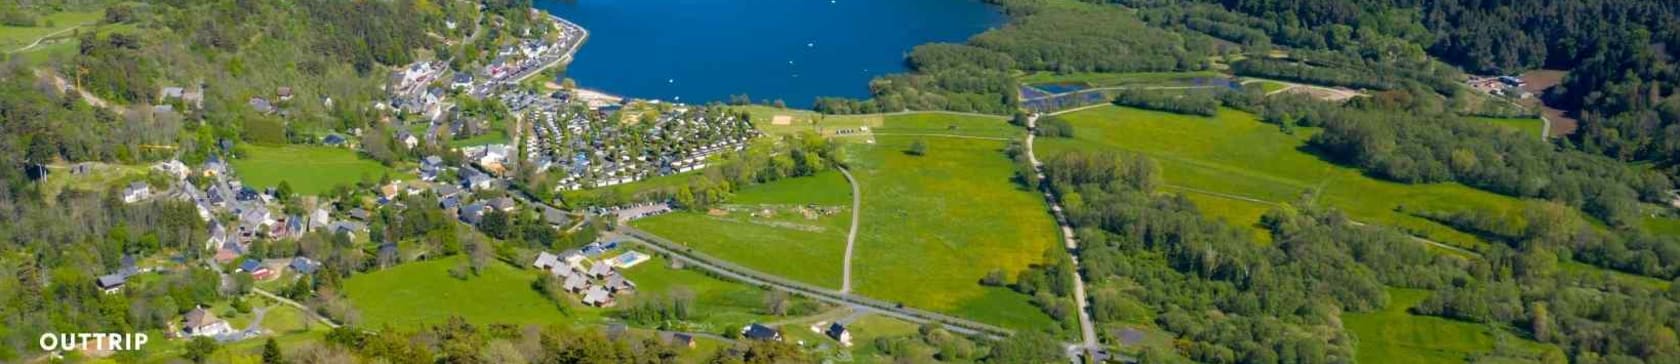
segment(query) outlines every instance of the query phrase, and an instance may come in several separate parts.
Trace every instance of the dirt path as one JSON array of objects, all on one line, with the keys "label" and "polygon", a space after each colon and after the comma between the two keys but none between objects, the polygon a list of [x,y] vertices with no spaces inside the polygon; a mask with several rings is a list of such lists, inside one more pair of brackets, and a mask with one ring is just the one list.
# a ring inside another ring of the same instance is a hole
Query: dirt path
[{"label": "dirt path", "polygon": [[291,306],[300,310],[306,315],[312,316],[325,325],[331,328],[340,328],[338,324],[324,317],[316,315],[305,306],[295,301],[271,293],[259,288],[252,288],[253,292],[270,299],[285,305]]},{"label": "dirt path", "polygon": [[861,214],[861,197],[859,184],[845,167],[835,167],[840,171],[847,180],[851,188],[852,202],[852,217],[846,243],[843,267],[843,281],[839,293],[848,295],[851,291],[852,261],[857,233]]},{"label": "dirt path", "polygon": [[84,23],[71,26],[67,28],[44,35],[36,39],[29,45],[6,52],[9,53],[15,53],[28,51],[33,49],[38,46],[47,39],[51,38],[64,33],[73,31],[83,26],[92,24],[90,23]]},{"label": "dirt path", "polygon": [[1035,178],[1039,180],[1043,195],[1058,225],[1067,251],[1075,269],[1072,274],[1074,279],[1074,297],[1078,311],[1082,341],[1080,345],[1067,347],[1066,350],[1071,357],[1083,352],[1086,358],[1093,358],[1101,348],[1090,313],[1089,302],[1086,296],[1085,285],[1082,271],[1079,267],[1080,262],[1078,241],[1062,207],[1050,190],[1043,165],[1037,158],[1033,149],[1035,138],[1036,121],[1040,116],[1035,114],[1028,118],[1028,132],[1025,138],[1025,149],[1035,173]]}]

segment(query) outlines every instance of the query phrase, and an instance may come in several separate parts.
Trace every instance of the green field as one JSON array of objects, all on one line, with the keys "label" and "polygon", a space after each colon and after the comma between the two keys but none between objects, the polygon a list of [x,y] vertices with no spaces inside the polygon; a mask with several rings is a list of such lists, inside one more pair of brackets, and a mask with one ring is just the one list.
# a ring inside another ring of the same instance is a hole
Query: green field
[{"label": "green field", "polygon": [[[1520,213],[1520,200],[1452,183],[1424,184],[1404,184],[1373,179],[1352,168],[1336,165],[1300,150],[1315,129],[1299,129],[1295,135],[1284,134],[1274,126],[1259,122],[1254,115],[1224,108],[1216,117],[1199,117],[1111,106],[1105,106],[1061,116],[1077,127],[1074,139],[1043,138],[1036,146],[1041,157],[1075,149],[1131,151],[1147,155],[1158,161],[1170,190],[1190,194],[1227,194],[1277,203],[1299,203],[1304,195],[1316,191],[1316,198],[1310,202],[1338,207],[1361,221],[1393,226],[1448,244],[1469,248],[1481,243],[1477,237],[1396,209],[1451,211],[1477,209],[1507,215]],[[1221,206],[1202,208],[1208,215],[1247,220],[1259,207],[1248,206],[1239,211],[1223,211]],[[1245,226],[1251,222],[1237,221]]]},{"label": "green field", "polygon": [[354,306],[362,312],[362,325],[370,327],[389,325],[396,327],[413,327],[442,322],[451,316],[458,316],[475,323],[515,323],[548,324],[571,322],[575,320],[564,315],[553,303],[530,287],[539,273],[534,270],[523,270],[499,263],[489,264],[478,276],[463,280],[453,278],[447,272],[465,257],[443,259],[405,264],[381,271],[357,275],[345,281],[345,291]]},{"label": "green field", "polygon": [[1531,135],[1537,138],[1541,137],[1544,129],[1544,122],[1537,118],[1498,118],[1476,117],[1470,119],[1477,122],[1484,122],[1499,126],[1506,129],[1520,132],[1527,135]]},{"label": "green field", "polygon": [[[1015,168],[1002,152],[1007,142],[973,138],[880,136],[875,144],[849,143],[843,152],[862,188],[862,213],[853,266],[853,285],[858,292],[869,296],[936,311],[947,312],[1007,327],[1035,329],[1054,327],[1055,323],[1028,302],[1029,297],[1003,289],[983,287],[977,283],[990,270],[1001,269],[1011,275],[1041,261],[1043,252],[1057,245],[1058,234],[1041,198],[1010,181]],[[1003,120],[949,118],[965,122],[957,130],[994,130]],[[906,120],[911,125],[946,121],[919,116],[910,118],[890,117],[883,129],[892,128],[897,120]],[[903,153],[914,140],[925,140],[929,151],[922,157]]]},{"label": "green field", "polygon": [[[345,281],[346,293],[355,307],[362,312],[363,326],[414,327],[443,321],[453,315],[478,323],[557,324],[584,325],[601,323],[607,311],[569,301],[571,314],[562,313],[554,304],[530,287],[540,272],[493,262],[478,276],[462,281],[449,276],[448,270],[458,264],[463,257],[450,258],[405,264],[385,270],[355,276]],[[638,285],[637,294],[619,297],[619,307],[628,307],[642,297],[667,294],[678,286],[694,295],[695,321],[703,325],[740,324],[758,319],[763,290],[755,287],[716,279],[696,271],[671,269],[663,258],[656,258],[621,273]]]},{"label": "green field", "polygon": [[495,130],[474,137],[449,141],[447,145],[452,148],[457,148],[488,145],[495,144],[508,144],[510,139],[504,130]]},{"label": "green field", "polygon": [[235,172],[246,185],[259,189],[278,185],[282,181],[288,182],[297,194],[316,195],[327,192],[337,185],[352,185],[363,180],[376,182],[387,173],[393,179],[411,179],[406,173],[385,167],[377,162],[360,158],[350,150],[339,148],[308,146],[284,146],[276,147],[252,145],[241,145],[248,155],[232,161]]},{"label": "green field", "polygon": [[1436,317],[1412,315],[1406,311],[1426,299],[1430,292],[1421,290],[1389,288],[1390,303],[1383,311],[1368,313],[1353,313],[1341,315],[1343,323],[1358,339],[1356,360],[1365,363],[1432,363],[1465,362],[1470,355],[1492,352],[1500,334],[1519,351],[1536,356],[1541,350],[1557,350],[1551,347],[1502,332],[1488,326]]},{"label": "green field", "polygon": [[[755,128],[773,134],[781,134],[785,135],[806,132],[816,132],[829,135],[838,130],[854,129],[865,126],[873,128],[879,126],[883,123],[883,117],[876,115],[823,115],[809,110],[793,109],[784,109],[760,105],[748,105],[744,106],[733,106],[732,109],[746,112]],[[783,125],[774,125],[774,118],[779,115],[789,117],[789,124]]]},{"label": "green field", "polygon": [[991,138],[1018,138],[1022,133],[1022,129],[1004,122],[1002,118],[965,115],[924,113],[918,114],[894,115],[887,117],[884,124],[872,130],[875,135],[955,135]]},{"label": "green field", "polygon": [[1668,235],[1680,235],[1680,219],[1653,217],[1647,217],[1642,224],[1646,231],[1653,234]]},{"label": "green field", "polygon": [[[771,274],[829,288],[840,288],[845,241],[850,220],[850,188],[838,172],[826,172],[816,176],[787,179],[749,187],[738,192],[730,205],[721,206],[711,211],[671,213],[637,220],[634,225],[649,232],[696,249],[707,254]],[[807,205],[819,205],[836,210],[829,214],[803,214]]]},{"label": "green field", "polygon": [[28,45],[41,38],[51,35],[55,37],[71,34],[68,30],[97,22],[104,12],[94,11],[86,11],[82,12],[60,12],[41,16],[36,27],[23,27],[0,25],[0,51],[10,53]]}]

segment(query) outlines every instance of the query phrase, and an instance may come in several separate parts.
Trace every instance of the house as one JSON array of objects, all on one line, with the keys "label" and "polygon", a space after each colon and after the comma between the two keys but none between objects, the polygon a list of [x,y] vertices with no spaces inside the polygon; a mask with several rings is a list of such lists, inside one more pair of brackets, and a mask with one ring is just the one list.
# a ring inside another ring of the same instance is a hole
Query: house
[{"label": "house", "polygon": [[[475,174],[467,179],[466,187],[475,190],[484,190],[492,188],[494,179],[489,176],[482,174]],[[466,171],[471,169],[462,169]]]},{"label": "house", "polygon": [[230,325],[224,320],[218,318],[208,310],[200,306],[184,315],[183,326],[183,333],[187,336],[217,336],[234,333]]},{"label": "house", "polygon": [[225,227],[217,220],[212,220],[209,222],[208,233],[209,237],[206,243],[206,249],[214,249],[222,245],[228,241],[228,233]]},{"label": "house", "polygon": [[576,266],[580,265],[585,258],[586,257],[577,250],[573,249],[562,252],[559,255],[561,260],[565,262],[569,265]]},{"label": "house", "polygon": [[190,169],[183,163],[178,160],[168,160],[170,161],[161,162],[153,166],[153,169],[166,173],[178,179],[185,179],[190,172]]},{"label": "house", "polygon": [[417,147],[419,140],[415,135],[405,130],[401,131],[398,131],[396,135],[396,140],[403,144],[407,148],[411,149]]},{"label": "house", "polygon": [[609,264],[601,262],[595,262],[590,268],[587,273],[591,277],[598,279],[606,278],[608,276],[614,275],[613,269]]},{"label": "house", "polygon": [[315,230],[325,228],[331,224],[329,211],[325,207],[320,207],[311,212],[309,216],[309,230]]},{"label": "house", "polygon": [[565,212],[557,209],[548,208],[544,208],[542,214],[542,218],[545,223],[552,225],[562,225],[568,223],[569,219]]},{"label": "house", "polygon": [[824,330],[824,334],[837,341],[844,347],[848,347],[852,346],[851,335],[844,325],[838,322],[835,322],[830,324],[826,330]]},{"label": "house", "polygon": [[462,190],[458,187],[451,185],[443,185],[436,188],[435,191],[440,199],[447,198],[451,198],[456,197],[462,193]]},{"label": "house", "polygon": [[252,109],[262,114],[269,114],[277,111],[277,108],[271,104],[268,100],[260,97],[253,97],[247,102]]},{"label": "house", "polygon": [[122,198],[125,203],[135,203],[150,197],[150,190],[148,185],[144,182],[136,181],[124,188],[122,192]]},{"label": "house", "polygon": [[355,237],[357,233],[365,231],[366,227],[360,223],[351,221],[339,221],[331,224],[328,231],[333,234],[344,234],[351,238]]},{"label": "house", "polygon": [[696,341],[693,335],[684,333],[666,332],[661,332],[659,335],[662,341],[668,345],[692,348],[696,348]]},{"label": "house", "polygon": [[483,153],[478,160],[480,165],[486,165],[496,163],[501,163],[505,162],[509,154],[510,147],[505,144],[494,144],[485,146]]},{"label": "house", "polygon": [[610,276],[606,280],[606,288],[615,293],[620,293],[631,292],[635,290],[636,286],[633,282],[623,277],[623,275],[615,274]]},{"label": "house", "polygon": [[370,213],[366,210],[361,208],[352,208],[347,214],[354,219],[363,221],[367,221],[370,217]]},{"label": "house", "polygon": [[288,267],[302,274],[311,274],[319,269],[320,263],[306,257],[298,256],[293,259],[288,265]]},{"label": "house", "polygon": [[481,202],[475,202],[461,207],[459,214],[459,219],[469,224],[476,225],[481,221],[487,209],[486,205]]},{"label": "house", "polygon": [[237,269],[239,271],[250,273],[255,272],[257,269],[262,267],[261,262],[257,260],[253,259],[247,259],[241,263]]},{"label": "house", "polygon": [[574,270],[570,265],[556,265],[547,269],[551,275],[564,279],[569,279],[572,277],[581,275]]},{"label": "house", "polygon": [[757,323],[753,323],[743,328],[741,332],[742,337],[755,340],[779,341],[783,338],[780,332],[774,329]]},{"label": "house", "polygon": [[165,87],[160,90],[161,99],[162,103],[172,99],[182,99],[185,89],[181,87]]},{"label": "house", "polygon": [[558,256],[545,251],[540,253],[533,264],[536,268],[543,269],[551,269],[554,267],[562,265]]},{"label": "house", "polygon": [[506,197],[502,197],[493,200],[489,203],[490,207],[503,212],[511,212],[517,208],[517,204],[512,198]]},{"label": "house", "polygon": [[572,275],[566,278],[562,285],[565,290],[570,292],[577,293],[582,292],[588,288],[588,279],[584,276],[580,274],[578,275]]},{"label": "house", "polygon": [[97,278],[95,284],[103,293],[110,294],[118,292],[126,283],[127,276],[119,273],[115,273],[113,274],[104,275]]},{"label": "house", "polygon": [[592,286],[584,293],[584,297],[582,301],[584,304],[599,307],[609,307],[613,305],[614,301],[612,295],[604,287],[598,286]]},{"label": "house", "polygon": [[470,74],[463,72],[457,72],[453,75],[450,87],[456,90],[462,90],[470,88],[472,85],[473,78]]}]

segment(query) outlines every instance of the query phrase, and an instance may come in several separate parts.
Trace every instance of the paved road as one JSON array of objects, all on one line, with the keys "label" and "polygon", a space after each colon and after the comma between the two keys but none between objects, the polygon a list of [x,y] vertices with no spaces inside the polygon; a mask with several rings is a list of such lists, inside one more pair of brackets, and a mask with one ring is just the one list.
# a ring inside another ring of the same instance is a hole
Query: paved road
[{"label": "paved road", "polygon": [[843,264],[843,278],[842,287],[839,292],[842,294],[847,294],[851,293],[852,261],[854,253],[854,249],[861,213],[861,196],[859,184],[845,167],[835,167],[840,171],[847,180],[851,188],[852,200],[852,214],[849,232],[847,237],[846,246]]},{"label": "paved road", "polygon": [[[1073,273],[1074,283],[1074,292],[1080,325],[1082,340],[1082,348],[1088,358],[1094,357],[1100,347],[1090,315],[1089,302],[1086,296],[1083,274],[1079,267],[1078,242],[1059,202],[1050,191],[1048,182],[1043,170],[1043,165],[1036,157],[1033,147],[1035,138],[1034,132],[1038,115],[1028,117],[1028,131],[1025,142],[1026,153],[1043,190],[1043,194],[1060,228],[1065,245],[1075,268]],[[1075,349],[1070,347],[1070,353]]]},{"label": "paved road", "polygon": [[1010,330],[974,321],[906,307],[900,305],[851,294],[843,293],[785,279],[753,270],[683,248],[669,241],[626,225],[620,225],[617,231],[635,239],[622,239],[642,246],[688,265],[714,272],[726,278],[757,286],[772,287],[828,303],[852,306],[854,310],[867,310],[914,323],[939,322],[952,332],[967,335],[979,335],[999,340],[1014,333]]}]

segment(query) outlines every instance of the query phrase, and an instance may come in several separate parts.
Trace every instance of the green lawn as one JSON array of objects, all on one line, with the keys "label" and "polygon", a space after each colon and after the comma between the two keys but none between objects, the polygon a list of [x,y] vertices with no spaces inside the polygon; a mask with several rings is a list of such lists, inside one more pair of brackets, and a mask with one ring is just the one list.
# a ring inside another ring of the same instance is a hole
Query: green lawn
[{"label": "green lawn", "polygon": [[510,139],[504,130],[495,130],[480,135],[464,139],[452,140],[447,143],[448,147],[456,148],[497,144],[506,144],[510,142]]},{"label": "green lawn", "polygon": [[1406,311],[1429,297],[1429,291],[1407,289],[1389,288],[1390,303],[1383,311],[1368,313],[1351,313],[1342,315],[1343,324],[1358,338],[1356,360],[1365,363],[1432,363],[1465,362],[1470,355],[1492,352],[1498,339],[1495,335],[1502,335],[1520,351],[1536,354],[1543,350],[1557,350],[1552,347],[1504,333],[1488,326],[1436,317],[1412,315]]},{"label": "green lawn", "polygon": [[1219,219],[1233,226],[1246,228],[1252,231],[1257,242],[1271,243],[1271,232],[1260,225],[1260,217],[1275,206],[1206,194],[1177,191],[1184,194],[1204,215]]},{"label": "green lawn", "polygon": [[1476,117],[1470,119],[1474,121],[1489,123],[1506,129],[1515,131],[1538,138],[1543,136],[1544,122],[1537,118],[1498,118]]},{"label": "green lawn", "polygon": [[68,35],[72,32],[57,33],[65,30],[95,23],[101,18],[104,12],[96,11],[85,11],[81,12],[60,12],[42,16],[35,27],[21,27],[0,25],[0,51],[9,53],[27,45],[42,37],[50,35]]},{"label": "green lawn", "polygon": [[1680,219],[1653,217],[1648,217],[1643,221],[1643,226],[1646,231],[1653,234],[1670,235],[1680,235]]},{"label": "green lawn", "polygon": [[[1057,324],[1028,304],[1028,297],[1008,291],[980,286],[977,282],[990,270],[1001,269],[1011,275],[1041,261],[1043,252],[1057,245],[1056,227],[1039,196],[1012,183],[1013,165],[1002,152],[1005,141],[943,137],[879,136],[875,144],[850,143],[843,152],[862,188],[862,217],[853,266],[853,286],[859,293],[916,307],[961,315],[1007,327],[1028,329],[1049,328]],[[998,126],[969,124],[1005,124],[1003,120],[966,120],[958,132],[996,130]],[[888,119],[888,129],[895,120],[943,124],[961,118],[942,116],[935,118]],[[903,153],[914,140],[925,140],[928,152],[925,156],[913,156]]]},{"label": "green lawn", "polygon": [[695,269],[671,269],[667,259],[655,255],[652,259],[622,272],[624,276],[637,284],[637,294],[619,303],[619,308],[628,307],[638,299],[656,296],[667,296],[676,291],[692,293],[694,298],[693,317],[689,320],[700,326],[692,329],[696,331],[719,332],[726,327],[738,328],[748,323],[768,320],[763,314],[765,290],[758,287],[715,278]]},{"label": "green lawn", "polygon": [[248,187],[261,188],[276,186],[282,181],[288,182],[297,194],[317,195],[328,191],[336,185],[352,185],[362,180],[377,181],[383,176],[389,174],[392,179],[412,179],[404,172],[385,167],[377,162],[360,158],[352,151],[340,148],[295,145],[278,147],[251,145],[243,145],[244,150],[248,152],[247,156],[232,161],[235,172]]},{"label": "green lawn", "polygon": [[843,206],[849,206],[851,202],[851,189],[844,176],[837,171],[826,171],[813,176],[780,180],[770,183],[746,187],[734,195],[729,202],[735,204],[809,204]]},{"label": "green lawn", "polygon": [[447,272],[465,257],[451,258],[404,264],[381,271],[357,275],[345,281],[345,291],[352,303],[362,314],[362,325],[369,327],[393,326],[411,328],[444,321],[451,316],[459,316],[471,322],[482,324],[503,323],[553,324],[575,321],[562,313],[553,303],[531,288],[539,272],[534,270],[523,270],[500,263],[491,263],[477,276],[462,280],[451,277]]},{"label": "green lawn", "polygon": [[[824,287],[840,288],[845,241],[850,221],[850,188],[838,172],[827,172],[816,176],[788,179],[750,187],[738,192],[730,205],[720,206],[716,211],[680,212],[646,218],[634,222],[635,226],[714,256],[764,272]],[[807,205],[817,205],[836,210],[829,214],[803,215]]]},{"label": "green lawn", "polygon": [[[786,109],[760,105],[748,105],[744,106],[731,106],[732,109],[746,112],[755,128],[773,134],[782,134],[787,135],[805,132],[816,132],[830,134],[835,130],[848,129],[853,129],[864,126],[877,127],[883,123],[882,117],[874,115],[823,115],[809,110],[797,109]],[[788,117],[789,124],[784,125],[777,125],[773,122],[778,115]]]},{"label": "green lawn", "polygon": [[[1315,130],[1298,128],[1295,136],[1282,133],[1273,125],[1260,123],[1254,115],[1224,108],[1216,117],[1199,117],[1111,106],[1105,106],[1061,116],[1077,128],[1074,139],[1043,138],[1036,146],[1041,157],[1074,149],[1131,151],[1151,156],[1161,167],[1167,184],[1179,187],[1165,190],[1190,194],[1227,194],[1273,202],[1299,203],[1303,195],[1317,190],[1313,203],[1335,205],[1361,221],[1398,227],[1447,244],[1470,248],[1482,242],[1477,237],[1396,209],[1402,207],[1415,210],[1458,211],[1477,209],[1503,214],[1520,214],[1520,200],[1452,183],[1410,185],[1373,179],[1352,168],[1336,165],[1300,149]],[[1227,203],[1204,207],[1202,212],[1246,225],[1249,216],[1257,216],[1258,206],[1231,206]]]},{"label": "green lawn", "polygon": [[1016,138],[1022,135],[1022,129],[1011,125],[998,118],[963,115],[928,113],[889,115],[883,124],[872,131],[879,135],[908,134],[942,134],[997,138]]}]

